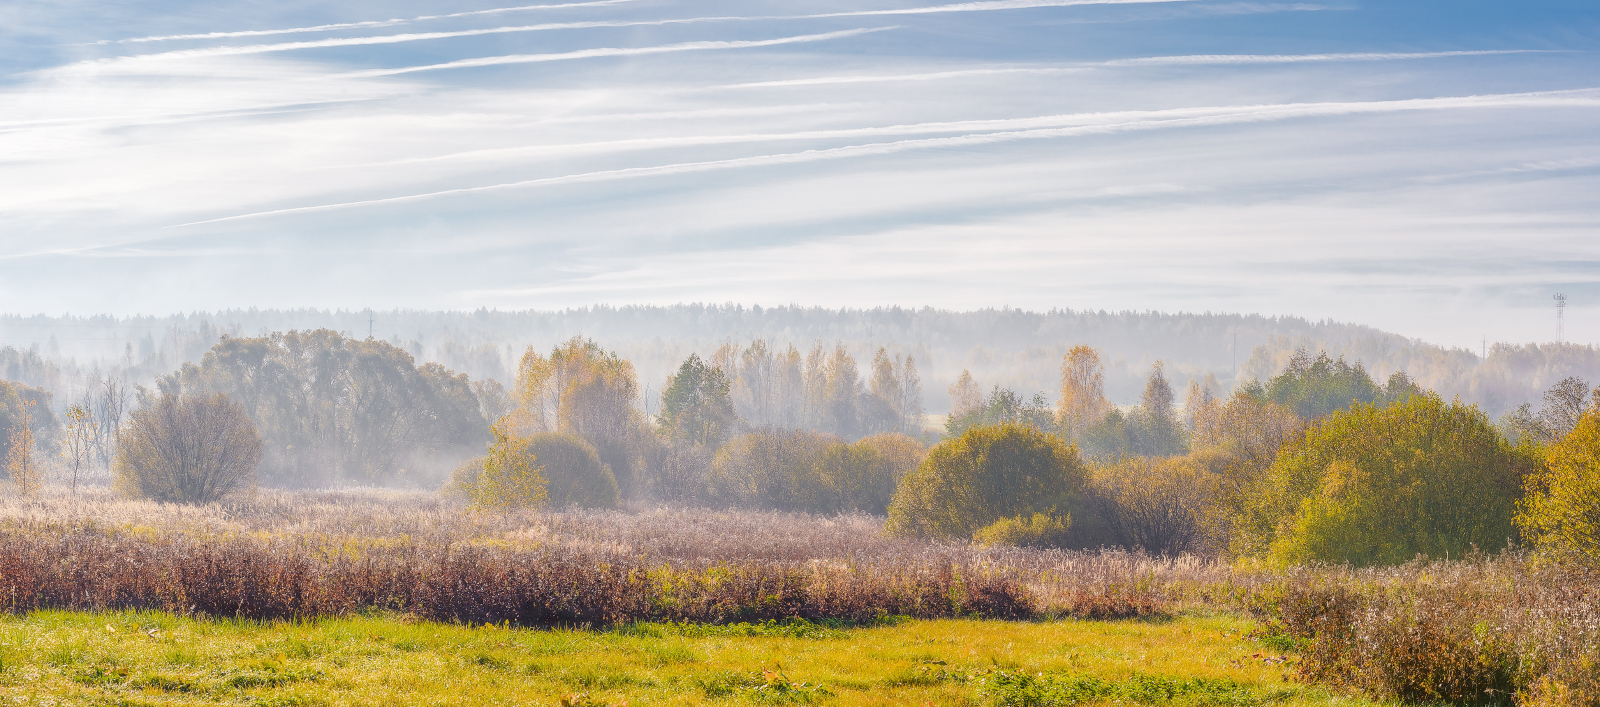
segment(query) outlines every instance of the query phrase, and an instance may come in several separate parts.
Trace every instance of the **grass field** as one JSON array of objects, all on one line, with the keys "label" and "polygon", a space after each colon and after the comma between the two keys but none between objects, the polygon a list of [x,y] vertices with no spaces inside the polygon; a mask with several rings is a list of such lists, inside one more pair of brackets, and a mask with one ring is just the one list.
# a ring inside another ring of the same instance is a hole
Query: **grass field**
[{"label": "grass field", "polygon": [[0,618],[0,689],[12,696],[5,704],[480,705],[509,704],[743,704],[926,705],[1125,703],[1191,705],[1360,704],[1289,680],[1294,660],[1251,636],[1252,622],[1223,616],[1185,616],[1167,620],[1020,622],[963,620],[909,621],[867,628],[833,628],[805,623],[718,625],[638,624],[607,630],[474,627],[411,621],[402,616],[374,616],[291,622],[194,620],[161,612],[41,612]]}]

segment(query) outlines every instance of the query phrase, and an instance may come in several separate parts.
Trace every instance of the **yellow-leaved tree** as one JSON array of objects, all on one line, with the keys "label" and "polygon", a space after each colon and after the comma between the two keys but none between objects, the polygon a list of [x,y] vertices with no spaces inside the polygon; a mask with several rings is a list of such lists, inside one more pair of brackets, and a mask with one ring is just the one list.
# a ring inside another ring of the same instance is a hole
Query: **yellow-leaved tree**
[{"label": "yellow-leaved tree", "polygon": [[19,495],[28,496],[37,494],[43,488],[43,471],[34,454],[35,439],[33,429],[33,417],[34,401],[27,400],[18,403],[10,436],[6,460],[6,468],[12,484]]},{"label": "yellow-leaved tree", "polygon": [[577,336],[555,347],[547,358],[530,346],[520,362],[515,387],[516,409],[501,423],[520,436],[551,432],[576,435],[594,447],[603,465],[610,470],[622,498],[635,497],[641,490],[640,468],[644,459],[644,449],[652,436],[641,411],[635,407],[639,394],[635,371],[631,363],[588,339]]},{"label": "yellow-leaved tree", "polygon": [[1104,394],[1103,367],[1097,350],[1086,345],[1080,344],[1073,347],[1064,355],[1061,368],[1062,378],[1057,415],[1060,428],[1068,439],[1076,439],[1091,426],[1099,422],[1112,407]]},{"label": "yellow-leaved tree", "polygon": [[1280,452],[1259,485],[1237,527],[1236,550],[1284,565],[1311,562],[1346,562],[1356,565],[1399,564],[1421,554],[1437,558],[1458,557],[1474,549],[1497,550],[1518,536],[1513,523],[1525,465],[1477,407],[1447,402],[1430,392],[1389,404],[1361,403],[1324,417]]},{"label": "yellow-leaved tree", "polygon": [[1568,433],[1547,448],[1544,472],[1529,476],[1528,491],[1516,519],[1530,542],[1542,552],[1562,560],[1600,565],[1600,410],[1592,407],[1581,415]]},{"label": "yellow-leaved tree", "polygon": [[512,434],[503,424],[496,424],[491,429],[493,441],[482,463],[482,469],[475,479],[463,484],[462,489],[473,505],[483,509],[506,510],[543,507],[549,499],[548,483],[543,470],[535,456],[533,437]]}]

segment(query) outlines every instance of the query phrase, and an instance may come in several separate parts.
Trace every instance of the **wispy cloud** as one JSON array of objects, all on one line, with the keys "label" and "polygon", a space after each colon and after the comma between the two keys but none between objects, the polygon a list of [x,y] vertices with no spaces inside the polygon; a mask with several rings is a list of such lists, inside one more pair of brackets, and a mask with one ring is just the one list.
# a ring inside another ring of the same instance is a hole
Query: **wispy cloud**
[{"label": "wispy cloud", "polygon": [[1548,160],[1484,170],[1477,170],[1440,175],[1430,175],[1417,178],[1418,183],[1437,183],[1482,177],[1527,174],[1547,174],[1591,170],[1600,166],[1600,157],[1573,157],[1568,159]]},{"label": "wispy cloud", "polygon": [[1212,114],[1056,128],[1009,131],[900,141],[728,159],[599,171],[367,200],[271,210],[180,224],[172,228],[263,217],[391,204],[463,194],[565,184],[596,182],[886,155],[915,150],[975,146],[1014,141],[1150,130],[1251,123],[1309,117],[1428,110],[1473,109],[1504,107],[1600,107],[1600,89],[1386,101],[1285,104],[1191,109]]},{"label": "wispy cloud", "polygon": [[1189,55],[1136,58],[1095,62],[1091,65],[1112,67],[1133,66],[1204,65],[1314,63],[1324,62],[1381,61],[1539,53],[1560,53],[1560,50],[1513,49],[1509,50],[1477,50],[1403,53],[1334,53],[1312,54],[1236,55]]},{"label": "wispy cloud", "polygon": [[302,27],[262,30],[222,31],[215,32],[150,36],[110,40],[101,40],[92,44],[99,45],[129,43],[141,43],[180,40],[219,39],[333,31],[348,29],[365,29],[400,25],[421,21],[489,15],[525,11],[589,7],[616,5],[638,0],[595,0],[587,2],[519,6],[435,15],[426,15],[410,18],[326,24]]},{"label": "wispy cloud", "polygon": [[741,49],[825,41],[896,29],[895,25],[794,36],[764,40],[697,41],[647,47],[621,48],[598,48],[556,53],[509,55],[468,59],[429,65],[347,72],[338,76],[342,78],[363,78],[396,75],[416,72],[557,61],[604,57],[634,56],[691,51]]}]

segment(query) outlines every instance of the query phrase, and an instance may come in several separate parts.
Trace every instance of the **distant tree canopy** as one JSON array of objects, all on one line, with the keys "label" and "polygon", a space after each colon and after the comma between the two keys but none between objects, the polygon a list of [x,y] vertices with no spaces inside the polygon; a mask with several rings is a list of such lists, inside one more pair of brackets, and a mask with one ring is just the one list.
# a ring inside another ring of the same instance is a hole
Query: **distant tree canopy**
[{"label": "distant tree canopy", "polygon": [[661,399],[661,411],[658,417],[661,431],[671,439],[715,447],[721,445],[734,430],[738,422],[730,396],[730,383],[719,369],[707,365],[696,355],[691,355],[668,380]]},{"label": "distant tree canopy", "polygon": [[1174,406],[1175,395],[1165,376],[1164,365],[1158,361],[1153,366],[1139,405],[1126,414],[1112,407],[1101,420],[1083,429],[1078,438],[1087,453],[1098,460],[1112,462],[1131,456],[1168,456],[1184,454],[1187,450],[1187,435]]},{"label": "distant tree canopy", "polygon": [[1375,383],[1359,361],[1352,366],[1341,357],[1333,360],[1323,351],[1312,357],[1305,349],[1298,349],[1280,374],[1270,379],[1264,387],[1246,388],[1253,394],[1285,406],[1303,419],[1313,419],[1350,408],[1353,404],[1366,403],[1388,404],[1421,393],[1421,389],[1403,371],[1393,374],[1385,386]]},{"label": "distant tree canopy", "polygon": [[158,378],[160,393],[177,397],[224,393],[240,403],[261,434],[264,450],[261,477],[275,485],[313,487],[339,482],[387,483],[406,478],[432,458],[475,448],[488,440],[488,425],[468,380],[435,364],[416,366],[411,355],[384,341],[351,339],[329,330],[286,332],[258,338],[223,337],[197,364],[187,363],[176,373]]},{"label": "distant tree canopy", "polygon": [[[921,464],[903,479],[888,510],[887,532],[900,536],[969,539],[985,527],[1009,518],[1009,525],[1063,528],[1070,524],[1069,510],[1080,501],[1088,475],[1075,450],[1064,443],[1060,438],[1027,425],[1010,423],[974,428],[935,446]],[[1034,514],[1046,516],[1035,524]],[[996,531],[1002,535],[1013,532],[1009,529]]]},{"label": "distant tree canopy", "polygon": [[1444,401],[1432,393],[1412,396],[1386,406],[1360,402],[1347,411],[1333,413],[1314,423],[1304,436],[1284,447],[1254,493],[1240,522],[1239,552],[1264,557],[1285,565],[1319,561],[1364,565],[1404,563],[1420,553],[1434,557],[1459,556],[1473,548],[1498,549],[1518,536],[1512,523],[1524,468],[1519,458],[1476,407]]},{"label": "distant tree canopy", "polygon": [[262,455],[262,443],[243,406],[221,393],[183,397],[166,393],[132,415],[120,439],[113,469],[116,486],[127,495],[164,502],[197,504],[216,502],[252,486]]},{"label": "distant tree canopy", "polygon": [[706,363],[729,382],[729,397],[742,431],[770,428],[810,430],[851,440],[885,432],[903,432],[920,436],[922,426],[921,383],[913,357],[890,354],[880,347],[864,379],[857,361],[841,343],[830,350],[819,342],[805,355],[791,345],[783,352],[767,341],[757,340],[745,347],[728,344],[718,349]]},{"label": "distant tree canopy", "polygon": [[958,436],[975,427],[1012,423],[1027,425],[1046,432],[1057,431],[1056,416],[1049,402],[1043,394],[1037,393],[1028,400],[1016,392],[995,386],[988,396],[975,405],[967,404],[959,417],[954,412],[946,418],[946,436]]},{"label": "distant tree canopy", "polygon": [[1501,430],[1513,444],[1535,450],[1563,438],[1574,428],[1585,411],[1600,404],[1600,388],[1590,389],[1589,384],[1580,377],[1570,376],[1556,383],[1542,394],[1542,408],[1535,414],[1530,404],[1524,404],[1503,416],[1499,422]]}]

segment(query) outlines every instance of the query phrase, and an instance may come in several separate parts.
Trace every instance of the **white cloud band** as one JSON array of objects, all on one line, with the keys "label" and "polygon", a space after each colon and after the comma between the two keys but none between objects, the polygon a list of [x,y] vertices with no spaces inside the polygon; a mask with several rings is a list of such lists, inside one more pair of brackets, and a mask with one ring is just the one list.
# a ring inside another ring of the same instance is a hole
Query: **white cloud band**
[{"label": "white cloud band", "polygon": [[1308,103],[1179,109],[1161,117],[1065,127],[1016,130],[869,144],[719,160],[608,170],[384,198],[264,211],[179,224],[171,228],[273,216],[399,203],[462,194],[577,183],[584,183],[886,155],[915,150],[974,146],[1016,141],[1175,128],[1239,124],[1311,117],[1427,110],[1472,109],[1507,107],[1600,107],[1600,88],[1580,90],[1365,102]]}]

